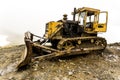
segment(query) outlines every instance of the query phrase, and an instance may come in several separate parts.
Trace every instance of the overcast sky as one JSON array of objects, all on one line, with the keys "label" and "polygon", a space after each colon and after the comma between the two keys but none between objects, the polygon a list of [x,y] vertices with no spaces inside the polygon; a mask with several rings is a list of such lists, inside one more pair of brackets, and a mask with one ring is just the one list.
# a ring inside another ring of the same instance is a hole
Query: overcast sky
[{"label": "overcast sky", "polygon": [[108,24],[107,30],[108,29],[107,33],[101,34],[100,35],[100,36],[104,36],[108,41],[108,43],[111,42],[120,42],[120,36],[119,38],[120,30],[120,15],[119,17],[120,12],[120,8],[119,0],[113,1],[115,0],[0,0],[0,35],[4,35],[8,36],[7,40],[21,43],[21,40],[23,43],[23,38],[24,34],[26,31],[30,31],[35,34],[42,36],[44,33],[45,28],[45,24],[50,21],[56,21],[60,19],[62,19],[62,15],[65,13],[68,14],[68,18],[71,19],[71,12],[72,12],[74,7],[78,8],[83,7],[90,7],[99,9],[103,11],[108,11],[109,15]]}]

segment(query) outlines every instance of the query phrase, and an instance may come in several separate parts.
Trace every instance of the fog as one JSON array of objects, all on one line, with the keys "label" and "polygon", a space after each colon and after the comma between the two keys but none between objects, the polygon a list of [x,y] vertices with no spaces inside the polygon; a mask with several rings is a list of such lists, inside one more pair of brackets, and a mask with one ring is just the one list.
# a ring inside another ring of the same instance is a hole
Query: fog
[{"label": "fog", "polygon": [[[99,0],[62,0],[41,0],[43,1],[37,0],[0,0],[0,35],[4,35],[8,37],[7,38],[6,40],[10,42],[12,44],[22,44],[23,42],[24,33],[27,31],[29,31],[40,36],[41,36],[44,34],[45,24],[50,21],[56,21],[62,19],[62,15],[65,13],[68,14],[68,19],[72,19],[71,15],[71,11],[72,13],[74,7],[78,8],[83,7],[90,7],[99,9],[104,11],[108,11],[109,15],[107,31],[106,33],[99,35],[104,37],[107,39],[108,43],[116,42],[120,42],[120,38],[118,34],[120,34],[120,29],[119,24],[120,26],[120,20],[119,22],[120,16],[117,14],[120,14],[119,7],[120,7],[119,2],[120,1],[106,0],[103,1]],[[1,40],[0,43],[3,43]]]}]

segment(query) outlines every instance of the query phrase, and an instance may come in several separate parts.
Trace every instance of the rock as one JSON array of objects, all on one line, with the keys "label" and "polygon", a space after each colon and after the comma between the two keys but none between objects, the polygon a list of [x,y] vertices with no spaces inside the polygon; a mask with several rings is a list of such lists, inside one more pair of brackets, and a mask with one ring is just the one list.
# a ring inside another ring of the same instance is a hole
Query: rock
[{"label": "rock", "polygon": [[72,75],[74,73],[70,71],[69,70],[68,75]]},{"label": "rock", "polygon": [[59,59],[59,62],[65,62],[65,60],[63,60]]},{"label": "rock", "polygon": [[12,64],[10,64],[6,67],[2,69],[0,69],[0,75],[4,75],[11,72],[15,72],[17,69],[15,67],[16,64],[14,63]]},{"label": "rock", "polygon": [[58,78],[57,76],[52,79],[54,80],[60,80],[59,77]]},{"label": "rock", "polygon": [[88,71],[83,71],[86,75],[90,75],[92,73]]},{"label": "rock", "polygon": [[65,77],[63,77],[62,80],[71,80],[69,78]]},{"label": "rock", "polygon": [[72,62],[69,64],[74,65],[76,64]]},{"label": "rock", "polygon": [[118,59],[119,57],[117,55],[111,54],[107,56],[106,55],[106,60],[112,62],[116,62],[120,59]]}]

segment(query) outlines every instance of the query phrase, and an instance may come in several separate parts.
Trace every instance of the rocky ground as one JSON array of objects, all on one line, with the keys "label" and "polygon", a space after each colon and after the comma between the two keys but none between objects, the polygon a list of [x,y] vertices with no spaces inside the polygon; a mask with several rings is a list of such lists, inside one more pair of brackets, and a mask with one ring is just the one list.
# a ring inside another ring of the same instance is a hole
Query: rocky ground
[{"label": "rocky ground", "polygon": [[24,45],[13,46],[11,47],[0,48],[0,80],[120,80],[120,43],[115,43],[113,44],[109,44],[104,52],[100,54],[94,53],[79,55],[75,56],[71,56],[62,58],[56,58],[49,60],[39,61],[31,62],[25,69],[18,71],[15,70],[16,65],[20,60],[21,54],[24,53]]}]

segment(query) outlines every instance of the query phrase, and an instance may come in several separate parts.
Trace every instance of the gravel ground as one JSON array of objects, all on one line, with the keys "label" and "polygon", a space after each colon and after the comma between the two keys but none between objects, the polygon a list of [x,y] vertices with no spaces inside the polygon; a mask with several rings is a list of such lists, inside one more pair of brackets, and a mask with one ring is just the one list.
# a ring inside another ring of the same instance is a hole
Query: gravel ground
[{"label": "gravel ground", "polygon": [[85,54],[73,56],[59,58],[55,58],[48,60],[38,61],[32,62],[28,65],[30,66],[25,67],[25,69],[18,71],[15,70],[16,65],[20,60],[21,54],[24,53],[24,45],[13,46],[11,47],[0,48],[0,80],[120,80],[120,43],[115,43],[113,44],[109,44],[104,52],[100,54],[96,53]]}]

